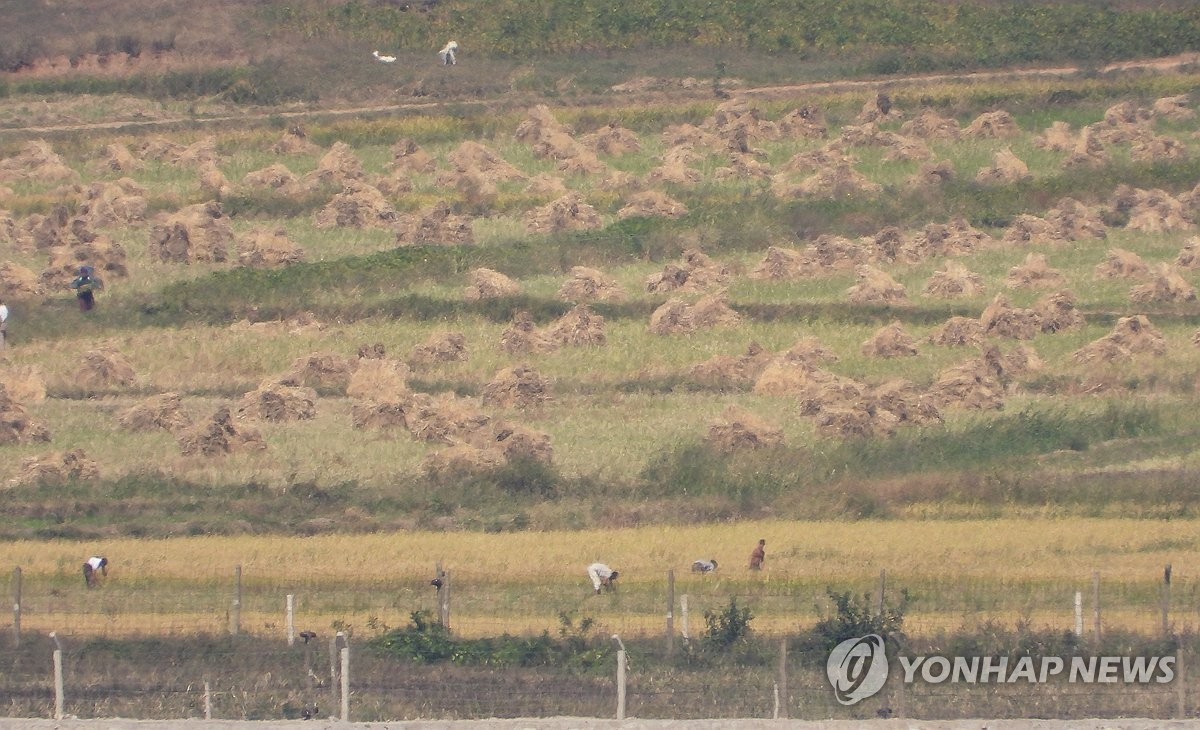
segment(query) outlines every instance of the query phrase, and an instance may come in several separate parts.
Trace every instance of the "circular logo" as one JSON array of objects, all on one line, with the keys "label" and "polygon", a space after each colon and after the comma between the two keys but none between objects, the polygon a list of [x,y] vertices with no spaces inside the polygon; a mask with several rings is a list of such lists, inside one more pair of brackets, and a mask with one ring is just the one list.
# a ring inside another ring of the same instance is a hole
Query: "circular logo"
[{"label": "circular logo", "polygon": [[827,674],[838,702],[844,705],[853,705],[878,693],[886,682],[889,669],[882,636],[871,634],[862,637],[845,640],[832,649],[827,661]]}]

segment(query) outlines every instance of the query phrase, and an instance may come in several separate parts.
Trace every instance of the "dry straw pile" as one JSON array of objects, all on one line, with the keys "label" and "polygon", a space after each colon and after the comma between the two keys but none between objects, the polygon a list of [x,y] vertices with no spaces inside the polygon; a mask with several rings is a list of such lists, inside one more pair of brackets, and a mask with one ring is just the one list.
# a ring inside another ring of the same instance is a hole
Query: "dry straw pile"
[{"label": "dry straw pile", "polygon": [[486,268],[477,268],[470,272],[470,282],[465,291],[464,296],[467,301],[476,301],[516,295],[521,292],[520,284],[502,273]]},{"label": "dry straw pile", "polygon": [[317,391],[308,387],[283,385],[276,382],[268,381],[262,383],[254,390],[247,393],[241,398],[236,407],[237,417],[246,419],[280,422],[311,419],[316,416]]},{"label": "dry straw pile", "polygon": [[151,227],[149,244],[151,258],[162,262],[187,264],[201,262],[219,263],[227,260],[235,242],[235,235],[229,220],[224,214],[219,203],[209,202],[186,207],[176,212],[161,215]]},{"label": "dry straw pile", "polygon": [[118,423],[124,429],[132,431],[149,431],[161,429],[171,432],[183,430],[193,425],[191,419],[183,408],[182,399],[179,393],[168,392],[153,396],[122,411],[118,416]]},{"label": "dry straw pile", "polygon": [[81,387],[95,389],[133,386],[137,381],[137,376],[132,366],[123,354],[112,348],[101,348],[86,352],[83,356],[83,361],[74,374],[74,381]]},{"label": "dry straw pile", "polygon": [[221,406],[208,420],[182,432],[178,437],[178,443],[181,453],[186,456],[198,456],[213,457],[238,452],[257,451],[266,450],[266,443],[258,430],[242,421],[234,418],[228,406]]},{"label": "dry straw pile", "polygon": [[459,332],[438,332],[431,335],[426,341],[415,346],[412,350],[407,363],[414,368],[423,368],[433,366],[439,363],[457,362],[466,361],[469,357],[469,352],[466,341],[465,335]]},{"label": "dry straw pile", "polygon": [[562,285],[557,293],[558,298],[571,302],[585,303],[595,301],[619,301],[626,298],[626,294],[622,287],[612,278],[601,271],[593,268],[581,266],[573,266],[569,272],[569,277]]},{"label": "dry straw pile", "polygon": [[24,484],[62,485],[72,482],[88,481],[98,479],[100,475],[99,465],[93,460],[89,458],[83,449],[73,449],[66,452],[58,452],[28,457],[22,460],[17,482]]},{"label": "dry straw pile", "polygon": [[482,403],[487,406],[526,409],[539,407],[550,398],[550,381],[525,363],[500,370],[484,387],[482,394]]},{"label": "dry straw pile", "polygon": [[356,360],[332,352],[319,352],[309,354],[296,359],[287,371],[277,379],[278,384],[285,386],[315,388],[340,392],[345,392],[354,371],[358,364]]},{"label": "dry straw pile", "polygon": [[716,419],[709,425],[704,442],[715,449],[724,453],[731,453],[739,450],[775,447],[784,444],[784,434],[781,428],[769,423],[743,408],[731,405]]},{"label": "dry straw pile", "polygon": [[48,428],[41,422],[30,418],[25,407],[20,403],[10,396],[6,386],[0,383],[0,445],[21,444],[50,441],[50,434]]}]

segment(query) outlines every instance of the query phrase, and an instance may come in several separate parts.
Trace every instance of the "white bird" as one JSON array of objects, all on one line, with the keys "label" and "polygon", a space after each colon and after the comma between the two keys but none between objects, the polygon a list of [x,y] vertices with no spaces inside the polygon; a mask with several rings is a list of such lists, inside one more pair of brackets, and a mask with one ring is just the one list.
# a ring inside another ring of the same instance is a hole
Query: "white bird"
[{"label": "white bird", "polygon": [[443,65],[455,65],[456,63],[455,53],[459,46],[455,40],[450,40],[438,53],[441,58]]},{"label": "white bird", "polygon": [[393,63],[397,60],[395,56],[382,55],[376,50],[372,54],[377,61],[384,63]]}]

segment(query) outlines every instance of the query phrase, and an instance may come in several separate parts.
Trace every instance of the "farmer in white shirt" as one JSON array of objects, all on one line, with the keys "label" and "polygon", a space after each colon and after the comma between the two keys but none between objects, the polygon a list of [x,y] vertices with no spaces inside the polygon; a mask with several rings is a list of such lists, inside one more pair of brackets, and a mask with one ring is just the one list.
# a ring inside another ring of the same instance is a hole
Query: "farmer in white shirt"
[{"label": "farmer in white shirt", "polygon": [[614,582],[620,574],[605,564],[597,562],[588,566],[587,571],[593,585],[596,594],[600,594],[603,587],[612,590],[615,588]]},{"label": "farmer in white shirt", "polygon": [[0,350],[5,349],[6,345],[7,321],[9,315],[9,311],[7,305],[0,301]]},{"label": "farmer in white shirt", "polygon": [[98,585],[98,579],[95,572],[99,571],[103,576],[107,576],[107,569],[108,561],[106,557],[100,556],[91,556],[83,565],[83,572],[87,588],[92,588]]},{"label": "farmer in white shirt", "polygon": [[709,573],[715,571],[718,565],[716,559],[701,559],[693,562],[691,568],[692,572]]}]

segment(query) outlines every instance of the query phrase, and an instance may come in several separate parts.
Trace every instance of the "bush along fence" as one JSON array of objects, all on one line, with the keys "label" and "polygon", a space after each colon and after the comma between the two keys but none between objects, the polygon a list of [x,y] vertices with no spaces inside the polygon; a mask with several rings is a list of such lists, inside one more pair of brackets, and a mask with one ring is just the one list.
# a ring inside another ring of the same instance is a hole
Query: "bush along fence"
[{"label": "bush along fence", "polygon": [[[896,717],[947,719],[966,717],[1190,717],[1197,713],[1200,637],[1171,613],[1181,591],[1166,565],[1147,613],[1153,614],[1153,628],[1136,630],[1106,624],[1101,611],[1102,581],[1094,574],[1089,586],[1070,592],[1059,625],[1037,625],[1029,619],[977,616],[954,627],[914,630],[906,618],[911,602],[906,589],[889,590],[887,573],[868,591],[825,589],[823,614],[814,622],[789,621],[759,628],[761,596],[701,594],[705,608],[697,612],[696,594],[678,591],[673,570],[658,585],[657,629],[620,632],[621,622],[587,613],[627,596],[607,593],[580,610],[563,610],[542,630],[459,631],[452,626],[451,590],[470,612],[474,598],[439,564],[430,589],[431,607],[411,610],[403,626],[394,628],[374,617],[358,629],[341,619],[317,627],[301,608],[308,602],[295,592],[276,596],[277,618],[245,613],[247,593],[239,566],[234,572],[222,627],[156,634],[148,623],[141,632],[46,631],[29,627],[28,581],[17,569],[13,575],[14,613],[0,686],[10,717],[74,717],[395,720],[399,719],[564,716],[623,718],[757,717],[761,718]],[[1192,585],[1182,590],[1190,603]]]}]

